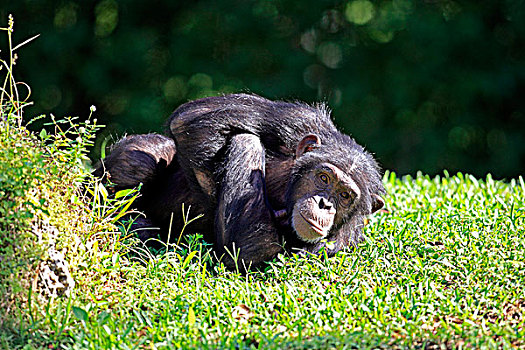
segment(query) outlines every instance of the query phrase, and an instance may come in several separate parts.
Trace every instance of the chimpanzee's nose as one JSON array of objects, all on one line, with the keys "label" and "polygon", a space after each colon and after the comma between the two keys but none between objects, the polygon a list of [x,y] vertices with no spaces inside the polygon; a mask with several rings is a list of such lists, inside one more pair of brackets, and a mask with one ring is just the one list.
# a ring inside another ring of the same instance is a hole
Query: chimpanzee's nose
[{"label": "chimpanzee's nose", "polygon": [[329,210],[333,208],[333,204],[325,198],[321,197],[319,201],[319,208],[322,209]]}]

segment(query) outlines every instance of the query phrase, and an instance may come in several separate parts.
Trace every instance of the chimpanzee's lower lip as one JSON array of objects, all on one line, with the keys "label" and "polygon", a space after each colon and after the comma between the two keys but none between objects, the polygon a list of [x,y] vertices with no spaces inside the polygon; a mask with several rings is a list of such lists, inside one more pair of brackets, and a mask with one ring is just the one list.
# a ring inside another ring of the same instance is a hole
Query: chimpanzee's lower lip
[{"label": "chimpanzee's lower lip", "polygon": [[306,218],[301,212],[300,215],[312,228],[314,232],[320,236],[324,236],[325,234],[323,229],[316,223],[312,220],[308,218]]}]

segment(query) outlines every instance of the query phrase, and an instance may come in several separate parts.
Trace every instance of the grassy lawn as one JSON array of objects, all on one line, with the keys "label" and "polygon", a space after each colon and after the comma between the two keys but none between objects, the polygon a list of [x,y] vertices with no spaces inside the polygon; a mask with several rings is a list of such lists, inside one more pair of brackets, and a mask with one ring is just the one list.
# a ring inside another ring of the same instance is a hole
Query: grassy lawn
[{"label": "grassy lawn", "polygon": [[524,258],[525,254],[525,185],[522,178],[505,183],[493,180],[490,176],[482,181],[463,174],[432,178],[425,176],[399,178],[388,172],[384,179],[388,192],[386,211],[371,218],[365,230],[368,238],[357,250],[342,252],[333,258],[301,258],[294,256],[280,256],[266,270],[243,275],[226,270],[210,259],[211,250],[195,235],[181,249],[170,248],[170,253],[153,255],[133,247],[133,252],[120,255],[96,249],[90,253],[97,257],[92,264],[84,267],[89,273],[78,270],[78,287],[71,298],[61,300],[52,307],[33,312],[34,327],[52,329],[46,332],[23,331],[27,339],[42,344],[76,348],[236,348],[381,348],[402,347],[417,348],[505,347],[525,346]]}]

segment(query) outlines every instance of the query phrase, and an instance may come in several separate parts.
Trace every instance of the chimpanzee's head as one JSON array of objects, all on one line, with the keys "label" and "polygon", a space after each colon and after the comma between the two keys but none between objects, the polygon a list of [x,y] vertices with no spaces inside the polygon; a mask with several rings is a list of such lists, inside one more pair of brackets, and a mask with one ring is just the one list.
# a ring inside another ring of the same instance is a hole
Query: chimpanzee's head
[{"label": "chimpanzee's head", "polygon": [[292,227],[300,240],[313,247],[320,247],[318,242],[324,239],[335,242],[338,250],[345,245],[356,244],[359,239],[364,216],[372,213],[383,207],[384,202],[381,196],[384,192],[378,167],[372,156],[347,135],[339,134],[334,145],[324,144],[320,137],[316,135],[307,135],[297,144],[295,161],[292,171],[292,175],[287,192],[287,211],[290,215]]}]

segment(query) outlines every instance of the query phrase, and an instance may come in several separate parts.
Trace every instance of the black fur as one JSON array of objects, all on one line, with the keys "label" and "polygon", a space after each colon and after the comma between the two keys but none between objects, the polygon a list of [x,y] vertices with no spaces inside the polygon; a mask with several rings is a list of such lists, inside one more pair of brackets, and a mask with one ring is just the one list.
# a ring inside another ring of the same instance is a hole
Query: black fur
[{"label": "black fur", "polygon": [[[111,154],[96,171],[97,176],[106,171],[117,188],[128,188],[143,183],[143,196],[137,205],[151,222],[166,233],[170,215],[174,213],[173,232],[181,232],[181,203],[192,206],[193,215],[204,214],[189,231],[203,233],[207,240],[214,243],[220,255],[235,247],[240,250],[240,256],[245,262],[257,265],[271,258],[284,249],[296,249],[316,253],[326,245],[326,241],[334,242],[326,247],[330,255],[344,247],[362,240],[361,228],[364,217],[383,205],[380,197],[384,192],[378,166],[373,157],[350,137],[339,132],[330,119],[329,111],[322,105],[310,106],[305,104],[268,100],[255,95],[238,94],[196,100],[182,105],[170,117],[168,125],[170,138],[156,134],[128,136],[115,145]],[[289,216],[293,205],[288,199],[298,179],[322,161],[331,163],[353,178],[362,193],[361,198],[344,217],[342,221],[335,224],[325,241],[309,244],[298,239],[287,221],[273,217],[276,211],[286,209]],[[298,144],[308,134],[318,135],[321,145],[295,159]],[[231,266],[233,262],[226,257],[226,263]]]}]

